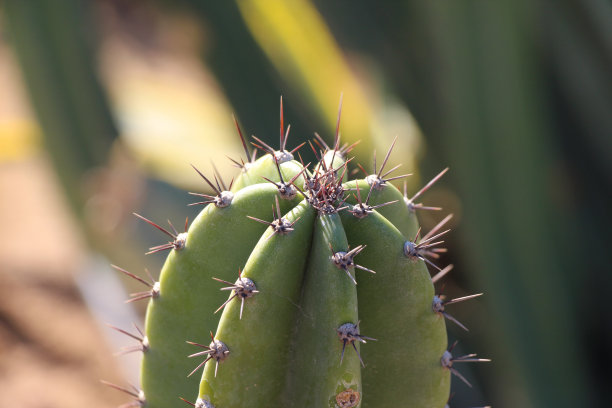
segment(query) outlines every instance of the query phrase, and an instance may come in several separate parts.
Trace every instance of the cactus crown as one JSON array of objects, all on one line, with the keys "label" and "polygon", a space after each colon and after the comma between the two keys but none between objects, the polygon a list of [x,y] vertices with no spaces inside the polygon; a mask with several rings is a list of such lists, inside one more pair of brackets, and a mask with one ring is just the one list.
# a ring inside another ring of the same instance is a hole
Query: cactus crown
[{"label": "cactus crown", "polygon": [[[486,361],[471,355],[453,357],[447,346],[445,318],[468,329],[447,313],[444,306],[479,295],[449,300],[434,294],[434,282],[451,268],[442,269],[434,262],[444,250],[441,231],[449,216],[421,238],[415,209],[440,210],[414,203],[447,169],[410,198],[390,183],[407,175],[390,176],[398,167],[385,171],[395,140],[378,169],[361,180],[348,180],[347,157],[354,145],[339,145],[340,112],[333,147],[328,146],[318,134],[310,145],[319,162],[312,167],[293,160],[297,149],[286,150],[290,125],[285,130],[281,99],[279,151],[254,136],[253,146],[266,153],[258,159],[251,154],[236,122],[248,161],[234,161],[241,169],[237,179],[227,187],[215,170],[214,182],[195,169],[215,194],[191,193],[204,199],[193,204],[206,206],[185,232],[169,231],[140,215],[136,215],[171,238],[168,242],[151,248],[150,252],[170,250],[158,281],[148,281],[120,268],[116,268],[147,286],[148,290],[135,294],[131,300],[149,299],[145,329],[141,336],[128,335],[139,340],[138,350],[143,352],[142,390],[116,387],[134,397],[126,406],[173,407],[182,400],[195,407],[374,407],[405,406],[429,408],[446,406],[450,394],[450,373],[469,383],[453,365],[458,362]],[[431,279],[426,263],[441,272]],[[209,344],[200,343],[210,336]]]}]

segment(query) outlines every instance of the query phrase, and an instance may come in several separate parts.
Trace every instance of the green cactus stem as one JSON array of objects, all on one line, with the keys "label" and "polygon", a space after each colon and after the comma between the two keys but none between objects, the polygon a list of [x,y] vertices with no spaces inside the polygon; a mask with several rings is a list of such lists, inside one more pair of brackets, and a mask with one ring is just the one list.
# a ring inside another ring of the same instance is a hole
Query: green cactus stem
[{"label": "green cactus stem", "polygon": [[297,313],[304,268],[309,252],[315,211],[305,200],[283,217],[279,216],[262,236],[250,255],[241,275],[241,279],[249,279],[258,292],[250,298],[241,297],[236,289],[232,290],[231,299],[225,306],[216,334],[229,348],[229,354],[217,372],[216,365],[207,364],[200,385],[200,399],[211,401],[216,406],[238,407],[245,406],[263,407],[282,406],[281,399],[285,383],[285,375],[289,365],[289,348],[292,338],[292,331]]},{"label": "green cactus stem", "polygon": [[[286,138],[281,106],[281,147],[277,151],[255,138],[265,155],[244,165],[230,192],[216,176],[214,184],[200,173],[217,195],[197,194],[206,206],[186,233],[171,232],[145,219],[172,239],[150,251],[170,250],[158,283],[141,280],[150,290],[135,294],[133,299],[149,299],[145,330],[140,336],[119,330],[140,342],[136,349],[144,353],[142,369],[142,392],[116,386],[134,398],[132,405],[153,408],[172,408],[180,404],[179,397],[196,408],[261,408],[265,407],[384,408],[395,406],[422,408],[444,408],[449,400],[451,373],[467,383],[453,364],[488,360],[469,355],[454,358],[447,346],[446,319],[468,329],[446,312],[448,305],[479,296],[473,295],[448,300],[434,293],[434,284],[453,267],[440,268],[435,261],[446,248],[441,247],[448,215],[426,234],[421,234],[415,209],[438,209],[414,203],[446,170],[440,173],[410,198],[391,184],[391,170],[383,170],[392,150],[388,150],[380,168],[364,179],[347,181],[350,146],[340,146],[338,124],[333,148],[318,138],[312,147],[319,162],[312,167],[296,162],[285,148]],[[439,271],[433,278],[429,277],[428,264]]]},{"label": "green cactus stem", "polygon": [[446,349],[447,341],[444,320],[431,310],[434,291],[428,271],[423,261],[410,259],[404,252],[406,237],[386,219],[375,211],[360,219],[347,212],[342,213],[342,221],[351,245],[363,244],[367,246],[360,257],[360,264],[377,271],[376,275],[363,274],[357,277],[358,284],[359,312],[362,330],[380,341],[373,347],[364,347],[362,355],[368,366],[362,372],[364,390],[363,407],[407,406],[412,407],[443,407],[450,390],[450,375],[438,362]]},{"label": "green cactus stem", "polygon": [[[270,209],[279,192],[272,184],[259,184],[242,189],[234,194],[230,204],[222,208],[213,203],[207,206],[194,221],[186,234],[182,235],[171,244],[171,251],[161,272],[159,285],[160,295],[151,299],[147,311],[145,331],[150,347],[144,354],[142,368],[141,380],[148,407],[175,407],[179,396],[191,397],[196,394],[199,381],[198,376],[186,377],[193,368],[193,362],[185,357],[194,351],[185,341],[205,338],[211,329],[216,327],[220,316],[213,311],[224,301],[224,296],[212,277],[228,280],[235,277],[239,268],[243,266],[255,244],[265,229],[265,225],[249,220],[248,215],[271,221]],[[299,197],[291,201],[279,200],[283,212],[298,203]]]}]

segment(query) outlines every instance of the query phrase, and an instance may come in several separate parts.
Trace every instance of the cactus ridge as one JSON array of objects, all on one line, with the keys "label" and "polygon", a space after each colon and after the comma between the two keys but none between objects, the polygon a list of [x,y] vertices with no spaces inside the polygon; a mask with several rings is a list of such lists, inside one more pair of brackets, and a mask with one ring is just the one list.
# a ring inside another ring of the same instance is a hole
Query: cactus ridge
[{"label": "cactus ridge", "polygon": [[[185,232],[179,233],[169,221],[169,230],[140,215],[134,214],[166,235],[169,242],[150,248],[149,253],[170,250],[159,279],[146,279],[118,267],[113,268],[145,285],[146,290],[131,294],[127,302],[148,299],[145,332],[136,327],[137,333],[111,327],[138,342],[121,352],[143,352],[142,390],[107,384],[133,397],[125,407],[171,408],[180,400],[197,408],[307,406],[339,408],[405,406],[429,408],[448,406],[451,374],[470,384],[454,367],[455,363],[491,361],[471,354],[454,358],[447,342],[446,319],[469,330],[445,310],[450,305],[476,298],[482,293],[447,300],[443,294],[434,294],[434,285],[452,269],[452,264],[442,268],[435,263],[445,251],[443,238],[452,215],[448,215],[422,237],[416,210],[441,210],[416,201],[449,170],[444,169],[409,198],[406,182],[402,193],[391,182],[409,175],[391,176],[400,166],[385,170],[397,139],[393,141],[379,168],[374,154],[373,173],[357,180],[348,180],[348,155],[356,144],[340,144],[341,98],[333,146],[328,145],[317,133],[310,146],[318,160],[313,169],[293,157],[302,144],[291,150],[286,148],[290,125],[285,126],[281,97],[279,150],[275,149],[253,135],[255,149],[252,154],[235,118],[235,122],[247,159],[234,162],[241,172],[227,187],[214,166],[212,179],[193,167],[214,194],[190,193],[204,200],[191,204],[206,206]],[[431,278],[427,265],[437,272]],[[257,150],[265,153],[255,160]],[[209,336],[210,344],[200,343]]]}]

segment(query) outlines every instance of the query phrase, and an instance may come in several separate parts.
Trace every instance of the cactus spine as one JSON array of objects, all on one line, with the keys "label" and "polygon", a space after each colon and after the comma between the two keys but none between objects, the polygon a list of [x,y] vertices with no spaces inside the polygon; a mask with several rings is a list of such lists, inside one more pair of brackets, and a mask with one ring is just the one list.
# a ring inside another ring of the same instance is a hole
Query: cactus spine
[{"label": "cactus spine", "polygon": [[436,181],[446,170],[410,199],[390,183],[393,169],[384,172],[391,148],[379,169],[364,179],[348,181],[347,155],[352,147],[340,146],[338,128],[333,148],[317,139],[319,162],[311,168],[294,160],[292,151],[285,150],[288,132],[284,128],[281,102],[280,150],[276,151],[257,138],[254,144],[267,153],[255,161],[242,137],[247,157],[238,177],[228,190],[215,176],[215,185],[200,173],[217,195],[195,194],[204,197],[207,205],[185,233],[172,233],[146,219],[173,239],[151,250],[171,250],[158,282],[148,283],[137,277],[153,289],[136,298],[149,300],[145,329],[139,349],[143,351],[142,392],[131,391],[134,407],[167,408],[181,405],[180,399],[199,408],[281,407],[358,407],[381,408],[391,406],[444,407],[449,399],[451,373],[460,376],[453,362],[484,361],[470,356],[453,358],[447,346],[445,318],[458,322],[446,313],[443,306],[476,296],[446,301],[434,294],[433,282],[447,272],[448,267],[431,280],[426,263],[433,265],[440,251],[440,230],[449,217],[421,238],[415,208],[437,209],[414,204],[414,199]]}]

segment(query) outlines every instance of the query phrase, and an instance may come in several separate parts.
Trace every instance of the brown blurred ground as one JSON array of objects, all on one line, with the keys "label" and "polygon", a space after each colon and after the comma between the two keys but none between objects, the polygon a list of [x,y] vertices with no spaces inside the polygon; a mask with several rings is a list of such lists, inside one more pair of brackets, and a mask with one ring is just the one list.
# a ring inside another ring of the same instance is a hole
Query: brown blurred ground
[{"label": "brown blurred ground", "polygon": [[73,275],[83,258],[83,246],[78,233],[66,210],[53,179],[48,164],[39,156],[24,161],[0,164],[0,327],[0,407],[40,408],[107,407],[119,405],[126,398],[100,384],[100,378],[121,383],[112,354],[108,349],[96,324],[84,305],[73,280]]}]

